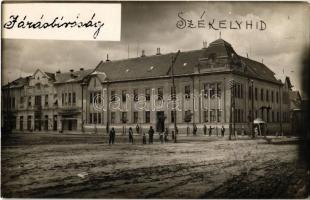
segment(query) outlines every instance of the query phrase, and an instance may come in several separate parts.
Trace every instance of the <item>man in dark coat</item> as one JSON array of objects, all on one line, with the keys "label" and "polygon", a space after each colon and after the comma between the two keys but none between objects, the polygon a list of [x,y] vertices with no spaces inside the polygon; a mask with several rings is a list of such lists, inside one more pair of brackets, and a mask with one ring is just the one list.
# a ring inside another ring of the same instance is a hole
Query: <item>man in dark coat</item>
[{"label": "man in dark coat", "polygon": [[114,128],[112,128],[109,133],[109,145],[114,144],[115,138],[115,132]]},{"label": "man in dark coat", "polygon": [[210,124],[209,131],[209,136],[213,135],[212,134],[212,128]]},{"label": "man in dark coat", "polygon": [[140,131],[140,128],[138,124],[136,126],[136,131],[138,135]]},{"label": "man in dark coat", "polygon": [[208,134],[207,133],[207,127],[204,123],[203,132],[204,130],[204,135]]},{"label": "man in dark coat", "polygon": [[221,133],[222,137],[224,137],[225,131],[225,129],[223,125],[222,125],[221,129]]},{"label": "man in dark coat", "polygon": [[149,144],[152,144],[153,143],[153,139],[154,131],[152,127],[151,125],[148,133],[149,135]]},{"label": "man in dark coat", "polygon": [[197,127],[195,123],[193,126],[193,135],[196,135],[197,133]]},{"label": "man in dark coat", "polygon": [[131,127],[129,129],[129,143],[132,143],[132,145],[134,141],[133,136],[133,131]]},{"label": "man in dark coat", "polygon": [[164,134],[164,141],[167,142],[168,141],[168,137],[169,131],[168,133],[168,128],[166,128]]}]

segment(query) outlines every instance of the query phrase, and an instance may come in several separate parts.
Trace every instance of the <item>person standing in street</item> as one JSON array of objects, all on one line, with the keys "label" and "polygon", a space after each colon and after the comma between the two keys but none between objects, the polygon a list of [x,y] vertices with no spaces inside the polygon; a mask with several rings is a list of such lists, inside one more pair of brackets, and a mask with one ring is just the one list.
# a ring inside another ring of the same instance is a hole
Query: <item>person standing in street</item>
[{"label": "person standing in street", "polygon": [[193,135],[196,135],[197,133],[197,127],[195,123],[193,126]]},{"label": "person standing in street", "polygon": [[158,133],[161,135],[159,135],[160,137],[160,141],[163,145],[164,139],[163,132]]},{"label": "person standing in street", "polygon": [[149,135],[149,144],[153,144],[153,139],[154,131],[151,125],[148,133]]},{"label": "person standing in street", "polygon": [[169,131],[168,133],[168,128],[166,128],[164,134],[164,141],[167,142],[168,142],[168,137]]},{"label": "person standing in street", "polygon": [[138,124],[136,126],[136,131],[138,135],[140,132],[140,128]]},{"label": "person standing in street", "polygon": [[134,141],[133,136],[133,131],[131,127],[129,129],[129,143],[132,143],[132,145]]},{"label": "person standing in street", "polygon": [[212,128],[210,124],[209,131],[209,136],[213,135],[212,134]]},{"label": "person standing in street", "polygon": [[207,133],[207,126],[204,124],[203,131],[205,136]]},{"label": "person standing in street", "polygon": [[109,145],[114,144],[115,138],[115,132],[114,128],[112,128],[109,133]]},{"label": "person standing in street", "polygon": [[221,136],[224,137],[225,131],[225,129],[223,125],[222,124],[221,131]]}]

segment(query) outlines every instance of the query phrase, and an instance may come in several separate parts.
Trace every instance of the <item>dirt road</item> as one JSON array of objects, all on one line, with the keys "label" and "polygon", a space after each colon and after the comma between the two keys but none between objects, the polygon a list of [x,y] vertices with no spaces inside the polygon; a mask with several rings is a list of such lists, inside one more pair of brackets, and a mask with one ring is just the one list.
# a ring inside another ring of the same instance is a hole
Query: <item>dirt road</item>
[{"label": "dirt road", "polygon": [[[2,197],[33,197],[110,198],[238,198],[303,198],[307,197],[305,185],[305,169],[297,163],[297,145],[289,142],[269,144],[264,139],[228,141],[224,139],[209,141],[193,141],[189,142],[146,145],[120,143],[110,146],[105,143],[97,143],[95,138],[93,143],[90,139],[86,145],[79,141],[74,144],[18,144],[12,143],[2,146]],[[288,141],[292,139],[273,139],[274,141],[281,140]]]}]

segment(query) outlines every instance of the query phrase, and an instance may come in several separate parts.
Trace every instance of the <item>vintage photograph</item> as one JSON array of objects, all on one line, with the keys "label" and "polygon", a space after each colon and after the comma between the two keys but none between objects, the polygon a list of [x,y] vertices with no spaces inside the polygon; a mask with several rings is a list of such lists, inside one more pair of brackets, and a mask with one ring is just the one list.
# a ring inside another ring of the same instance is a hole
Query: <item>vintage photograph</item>
[{"label": "vintage photograph", "polygon": [[[114,198],[155,199],[227,199],[231,198],[264,199],[283,198],[302,199],[309,198],[309,155],[308,102],[310,22],[309,2],[148,2],[99,2],[99,4],[110,4],[103,15],[95,4],[73,2],[65,5],[70,15],[58,14],[56,7],[50,7],[49,12],[40,11],[40,6],[47,6],[42,2],[2,3],[2,24],[1,55],[1,198],[93,198],[110,199]],[[4,10],[15,8],[22,9],[24,4],[25,10],[21,13]],[[37,4],[33,12],[27,13],[31,4]],[[75,10],[84,7],[85,13]]]}]

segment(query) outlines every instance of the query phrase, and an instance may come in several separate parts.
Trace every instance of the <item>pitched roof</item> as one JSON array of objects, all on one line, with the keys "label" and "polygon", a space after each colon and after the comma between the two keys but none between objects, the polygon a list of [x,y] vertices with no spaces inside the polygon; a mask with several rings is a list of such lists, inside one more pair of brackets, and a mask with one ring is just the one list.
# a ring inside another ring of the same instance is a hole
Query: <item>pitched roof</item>
[{"label": "pitched roof", "polygon": [[[171,65],[172,57],[176,55],[176,53],[168,53],[170,54],[148,56],[126,59],[113,61],[101,62],[96,70],[100,72],[105,72],[109,80],[117,81],[118,80],[130,80],[142,78],[160,77],[169,75]],[[199,58],[203,50],[194,50],[196,51],[181,52],[178,57],[175,64],[174,69],[175,75],[186,74],[190,74],[194,72],[194,66],[199,63]]]},{"label": "pitched roof", "polygon": [[28,77],[23,77],[17,78],[17,79],[13,81],[8,84],[4,85],[3,88],[8,88],[6,87],[15,88],[19,88],[24,86],[28,84],[29,82],[29,78],[32,76],[26,76]]},{"label": "pitched roof", "polygon": [[53,73],[47,72],[43,72],[53,80],[55,80],[55,74]]},{"label": "pitched roof", "polygon": [[290,103],[290,107],[292,110],[297,109],[301,109],[301,105],[302,101],[299,91],[290,91],[289,93]]},{"label": "pitched roof", "polygon": [[93,69],[89,69],[87,70],[81,70],[72,72],[60,73],[56,73],[55,78],[55,82],[53,83],[57,84],[66,83],[77,82],[81,81],[88,75],[93,71]]},{"label": "pitched roof", "polygon": [[240,56],[239,57],[244,64],[245,64],[246,68],[247,69],[245,73],[254,77],[257,77],[261,79],[270,81],[278,83],[280,82],[274,77],[275,73],[268,68],[267,66],[262,63]]}]

